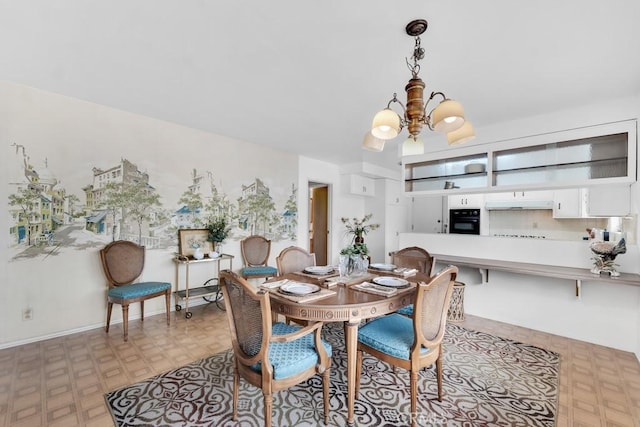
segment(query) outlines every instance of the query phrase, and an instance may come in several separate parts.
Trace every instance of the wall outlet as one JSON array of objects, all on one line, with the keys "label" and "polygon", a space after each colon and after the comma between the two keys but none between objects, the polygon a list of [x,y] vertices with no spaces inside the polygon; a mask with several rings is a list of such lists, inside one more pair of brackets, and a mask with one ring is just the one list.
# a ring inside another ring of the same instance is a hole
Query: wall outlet
[{"label": "wall outlet", "polygon": [[29,307],[22,309],[22,319],[25,320],[32,320],[33,318],[33,309]]}]

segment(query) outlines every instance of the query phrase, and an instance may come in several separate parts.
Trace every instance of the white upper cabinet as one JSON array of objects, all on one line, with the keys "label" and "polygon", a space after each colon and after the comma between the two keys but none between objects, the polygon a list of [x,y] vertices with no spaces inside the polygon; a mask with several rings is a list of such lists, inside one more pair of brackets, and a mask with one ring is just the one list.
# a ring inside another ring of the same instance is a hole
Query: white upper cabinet
[{"label": "white upper cabinet", "polygon": [[553,200],[554,201],[553,208],[553,218],[580,218],[586,215],[586,197],[585,195],[586,189],[581,189],[578,188],[574,189],[569,189],[555,190]]},{"label": "white upper cabinet", "polygon": [[450,209],[461,208],[469,208],[482,209],[484,204],[484,195],[480,194],[471,194],[469,195],[452,195],[448,197],[448,206]]},{"label": "white upper cabinet", "polygon": [[587,216],[598,216],[611,217],[626,216],[630,215],[631,210],[630,201],[630,186],[626,185],[621,185],[617,186],[605,186],[589,188],[587,194]]},{"label": "white upper cabinet", "polygon": [[502,192],[526,192],[540,190],[562,187],[587,187],[614,184],[629,184],[636,181],[636,120],[626,121],[479,145],[450,149],[418,156],[411,156],[403,159],[405,193],[414,195],[421,194],[458,194]]},{"label": "white upper cabinet", "polygon": [[343,179],[343,186],[348,194],[363,196],[375,196],[375,180],[361,175],[355,174],[342,175]]}]

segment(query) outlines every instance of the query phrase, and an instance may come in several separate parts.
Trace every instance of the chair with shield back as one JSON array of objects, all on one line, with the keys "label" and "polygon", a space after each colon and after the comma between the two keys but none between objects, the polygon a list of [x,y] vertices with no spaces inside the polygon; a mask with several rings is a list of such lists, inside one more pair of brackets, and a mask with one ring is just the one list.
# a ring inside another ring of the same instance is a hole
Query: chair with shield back
[{"label": "chair with shield back", "polygon": [[244,265],[241,271],[241,276],[246,279],[251,279],[262,278],[266,279],[277,276],[277,268],[268,265],[268,260],[271,248],[271,241],[260,235],[252,235],[241,240],[240,245]]},{"label": "chair with shield back", "polygon": [[281,251],[280,253],[276,258],[276,263],[279,275],[283,275],[289,273],[303,271],[306,267],[316,266],[316,258],[314,253],[310,253],[303,248],[296,246],[289,246]]},{"label": "chair with shield back", "polygon": [[[412,318],[395,313],[372,320],[358,330],[358,346],[356,376],[356,396],[358,395],[363,361],[363,351],[395,367],[403,368],[410,371],[410,406],[411,414],[416,414],[419,370],[436,363],[436,371],[438,400],[442,401],[442,342],[445,332],[448,308],[458,270],[456,266],[450,266],[431,278],[430,283],[418,282],[414,303],[417,312]],[[412,417],[412,425],[415,425],[416,417]]]},{"label": "chair with shield back", "polygon": [[145,259],[145,247],[129,241],[119,240],[110,243],[100,250],[101,261],[103,270],[108,282],[106,331],[108,334],[113,306],[114,303],[122,306],[124,341],[128,341],[128,312],[130,303],[140,302],[141,312],[141,321],[144,321],[144,301],[153,298],[165,295],[167,324],[170,325],[170,302],[171,284],[167,282],[153,281],[138,281],[144,269]]},{"label": "chair with shield back", "polygon": [[435,258],[429,254],[429,252],[422,248],[414,246],[401,249],[390,253],[391,263],[395,265],[399,268],[409,268],[417,270],[430,276],[435,264]]},{"label": "chair with shield back", "polygon": [[[390,253],[391,263],[392,264],[399,268],[406,268],[415,269],[424,274],[431,275],[435,264],[435,258],[429,254],[429,252],[422,248],[414,246],[413,247],[409,247]],[[413,315],[413,305],[408,305],[398,310],[398,313],[409,316]]]},{"label": "chair with shield back", "polygon": [[265,426],[271,427],[273,399],[273,393],[294,386],[318,374],[322,374],[324,414],[324,423],[328,422],[331,354],[332,350],[331,345],[321,339],[322,322],[315,322],[304,327],[272,322],[270,301],[268,291],[256,288],[244,279],[231,271],[225,270],[220,273],[221,286],[226,304],[226,311],[231,333],[234,361],[233,420],[237,420],[240,378],[261,389],[264,397],[264,414]]}]

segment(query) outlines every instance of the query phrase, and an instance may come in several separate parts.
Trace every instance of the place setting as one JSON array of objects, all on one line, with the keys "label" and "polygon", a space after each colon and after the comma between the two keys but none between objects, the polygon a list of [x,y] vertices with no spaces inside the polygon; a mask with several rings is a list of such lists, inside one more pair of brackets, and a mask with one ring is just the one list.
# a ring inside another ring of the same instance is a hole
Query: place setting
[{"label": "place setting", "polygon": [[371,279],[371,282],[367,281],[354,285],[351,287],[360,291],[385,296],[392,296],[397,294],[400,289],[405,289],[411,287],[412,284],[403,278],[388,276],[379,276]]},{"label": "place setting", "polygon": [[271,288],[271,291],[283,297],[296,302],[302,303],[324,298],[330,296],[335,295],[335,291],[324,288],[317,285],[289,280],[283,280],[280,286]]},{"label": "place setting", "polygon": [[327,265],[325,266],[310,266],[303,269],[302,271],[293,273],[307,277],[311,277],[315,279],[324,279],[336,276],[339,274],[337,270],[334,266]]}]

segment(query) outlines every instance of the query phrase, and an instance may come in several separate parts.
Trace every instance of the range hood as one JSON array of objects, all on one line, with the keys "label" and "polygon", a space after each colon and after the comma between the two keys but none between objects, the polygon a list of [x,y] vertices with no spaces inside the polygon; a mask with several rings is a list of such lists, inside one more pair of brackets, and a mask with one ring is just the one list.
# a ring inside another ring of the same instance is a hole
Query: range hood
[{"label": "range hood", "polygon": [[499,201],[487,201],[485,205],[485,209],[490,210],[553,210],[553,200],[501,200]]}]

